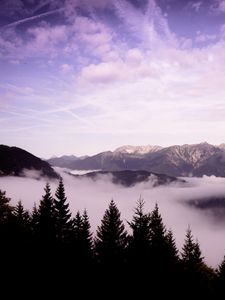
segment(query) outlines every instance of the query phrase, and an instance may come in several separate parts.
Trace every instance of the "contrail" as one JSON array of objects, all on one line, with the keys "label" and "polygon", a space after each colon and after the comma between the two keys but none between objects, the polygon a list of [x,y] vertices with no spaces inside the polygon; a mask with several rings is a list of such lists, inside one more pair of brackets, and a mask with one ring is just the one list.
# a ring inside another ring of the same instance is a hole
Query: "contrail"
[{"label": "contrail", "polygon": [[60,8],[60,9],[53,10],[48,12],[43,13],[30,17],[25,18],[11,23],[3,26],[2,28],[7,28],[19,25],[20,24],[24,23],[40,18],[56,13],[61,11],[65,9],[64,8]]}]

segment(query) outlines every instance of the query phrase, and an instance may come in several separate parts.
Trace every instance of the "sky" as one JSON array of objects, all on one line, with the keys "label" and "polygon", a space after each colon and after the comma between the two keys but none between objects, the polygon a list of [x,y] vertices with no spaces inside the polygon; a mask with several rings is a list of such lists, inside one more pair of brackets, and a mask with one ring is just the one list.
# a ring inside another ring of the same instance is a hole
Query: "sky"
[{"label": "sky", "polygon": [[217,144],[224,142],[225,116],[225,0],[201,0],[197,1],[177,0],[0,0],[0,143],[25,149],[43,158],[65,154],[85,155],[113,149],[125,144],[138,145],[152,144],[165,146],[176,144],[207,142]]}]

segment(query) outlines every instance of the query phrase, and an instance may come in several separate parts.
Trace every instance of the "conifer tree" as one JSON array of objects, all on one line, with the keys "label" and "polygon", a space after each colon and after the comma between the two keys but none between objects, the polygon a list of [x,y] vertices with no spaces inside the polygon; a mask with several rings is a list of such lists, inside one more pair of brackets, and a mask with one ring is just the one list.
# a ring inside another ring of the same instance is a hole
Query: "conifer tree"
[{"label": "conifer tree", "polygon": [[3,224],[7,222],[12,216],[13,209],[14,209],[10,204],[11,199],[7,197],[6,196],[6,192],[0,190],[0,224]]},{"label": "conifer tree", "polygon": [[72,221],[73,227],[73,241],[76,246],[77,250],[79,249],[82,242],[82,230],[83,222],[82,217],[79,211],[78,211]]},{"label": "conifer tree", "polygon": [[86,209],[85,209],[83,214],[82,217],[82,246],[83,250],[82,252],[84,257],[88,260],[89,260],[92,258],[93,242],[92,238],[92,234],[90,230],[90,224],[88,215]]},{"label": "conifer tree", "polygon": [[13,214],[15,218],[17,237],[18,241],[20,238],[21,242],[23,240],[27,240],[28,242],[30,232],[31,230],[30,224],[31,218],[30,220],[29,212],[26,210],[25,210],[21,201],[18,201],[18,202],[14,210]]},{"label": "conifer tree", "polygon": [[144,208],[144,202],[142,198],[140,197],[138,201],[137,206],[135,209],[134,214],[132,221],[128,223],[132,230],[132,234],[129,238],[128,256],[130,262],[135,264],[136,265],[147,265],[150,259],[151,234],[150,233],[150,214],[145,214],[143,210]]},{"label": "conifer tree", "polygon": [[97,231],[95,242],[95,248],[97,259],[101,264],[105,265],[109,265],[112,267],[122,263],[124,259],[124,255],[127,243],[127,234],[125,230],[124,224],[120,218],[120,213],[114,201],[112,199],[108,208],[105,213],[101,222],[101,226],[98,226]]},{"label": "conifer tree", "polygon": [[50,244],[55,240],[55,212],[53,200],[49,183],[47,183],[44,190],[45,194],[43,195],[39,205],[38,214],[38,226],[37,226],[39,238],[45,243]]},{"label": "conifer tree", "polygon": [[168,258],[173,261],[178,261],[179,259],[178,250],[176,244],[176,242],[174,238],[172,230],[169,230],[166,235],[166,239],[168,247],[167,249],[168,253]]},{"label": "conifer tree", "polygon": [[16,218],[17,223],[20,224],[22,225],[20,226],[27,226],[25,225],[29,224],[30,220],[29,212],[26,210],[25,210],[21,201],[20,199],[17,204],[15,208],[13,213]]},{"label": "conifer tree", "polygon": [[203,258],[201,255],[201,251],[199,245],[200,244],[196,241],[195,243],[193,240],[193,236],[190,227],[187,229],[185,241],[184,245],[182,249],[183,250],[181,254],[182,256],[182,261],[186,268],[192,268],[203,262]]},{"label": "conifer tree", "polygon": [[55,208],[56,226],[56,236],[58,241],[61,242],[65,241],[66,239],[68,240],[70,232],[71,232],[71,214],[69,208],[69,203],[65,203],[67,202],[67,198],[65,194],[65,190],[62,178],[60,178],[59,184],[55,194],[54,204]]},{"label": "conifer tree", "polygon": [[161,214],[159,213],[159,209],[157,204],[156,203],[155,207],[152,212],[150,218],[150,225],[151,245],[152,264],[152,268],[154,265],[154,268],[158,270],[163,267],[164,267],[167,262],[168,250],[168,241],[166,235],[166,228],[162,220]]},{"label": "conifer tree", "polygon": [[7,253],[9,249],[12,248],[10,245],[13,241],[14,229],[14,222],[13,213],[14,207],[10,205],[10,203],[11,199],[6,196],[6,192],[0,190],[0,241],[1,247],[0,251],[4,251],[2,250],[5,249]]},{"label": "conifer tree", "polygon": [[37,208],[36,203],[35,203],[32,210],[31,219],[31,224],[32,230],[35,230],[37,227],[39,220],[39,213]]}]

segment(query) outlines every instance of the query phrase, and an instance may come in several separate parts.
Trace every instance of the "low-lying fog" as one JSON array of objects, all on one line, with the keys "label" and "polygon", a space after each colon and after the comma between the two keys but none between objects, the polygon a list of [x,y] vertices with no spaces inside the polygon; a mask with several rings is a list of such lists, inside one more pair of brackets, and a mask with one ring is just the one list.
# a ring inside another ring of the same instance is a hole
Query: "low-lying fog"
[{"label": "low-lying fog", "polygon": [[[225,196],[225,178],[208,177],[198,178],[185,178],[187,184],[174,184],[152,188],[150,183],[142,183],[130,188],[112,184],[109,177],[105,176],[101,179],[94,182],[89,179],[78,179],[63,172],[62,169],[56,168],[63,178],[67,195],[73,215],[78,210],[82,211],[87,208],[93,232],[95,232],[97,225],[99,225],[105,210],[108,206],[110,200],[113,198],[117,204],[125,224],[128,228],[126,220],[130,221],[137,201],[140,195],[144,198],[146,211],[151,211],[157,201],[164,221],[167,227],[172,229],[176,238],[178,248],[181,249],[183,244],[187,227],[190,225],[194,235],[198,240],[207,263],[215,268],[220,263],[225,253],[225,221],[219,221],[202,211],[196,209],[185,204],[186,200],[211,196]],[[18,200],[22,200],[24,205],[28,210],[33,207],[34,202],[38,203],[41,198],[45,184],[45,180],[35,180],[34,178],[4,177],[0,177],[0,189],[6,190],[7,194],[12,200],[12,204],[16,204]],[[55,192],[58,182],[56,181],[51,181],[52,192]]]}]

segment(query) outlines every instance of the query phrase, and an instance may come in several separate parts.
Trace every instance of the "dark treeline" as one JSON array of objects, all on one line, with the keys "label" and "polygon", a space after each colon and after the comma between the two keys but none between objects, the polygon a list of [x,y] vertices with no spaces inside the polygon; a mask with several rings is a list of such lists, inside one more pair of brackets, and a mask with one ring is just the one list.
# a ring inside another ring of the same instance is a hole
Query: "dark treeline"
[{"label": "dark treeline", "polygon": [[182,296],[216,297],[225,293],[225,259],[216,270],[209,267],[204,260],[198,241],[194,239],[191,229],[188,227],[181,254],[178,250],[172,231],[167,229],[164,224],[157,203],[152,212],[144,213],[144,200],[139,199],[132,219],[127,223],[131,230],[129,235],[126,230],[115,202],[112,199],[98,227],[95,235],[92,234],[87,211],[78,212],[72,217],[66,196],[63,182],[61,179],[54,195],[52,195],[50,185],[46,184],[42,198],[37,207],[36,204],[31,212],[25,210],[21,201],[14,207],[10,204],[10,200],[4,191],[0,191],[0,216],[1,270],[9,280],[24,278],[24,284],[33,284],[38,291],[37,282],[42,282],[42,286],[51,286],[50,281],[54,279],[54,290],[65,285],[69,288],[70,282],[75,289],[79,289],[83,284],[87,289],[83,291],[84,295],[93,283],[97,290],[108,289],[111,295],[118,291],[138,296],[157,292],[158,296],[164,295],[171,296]]}]

